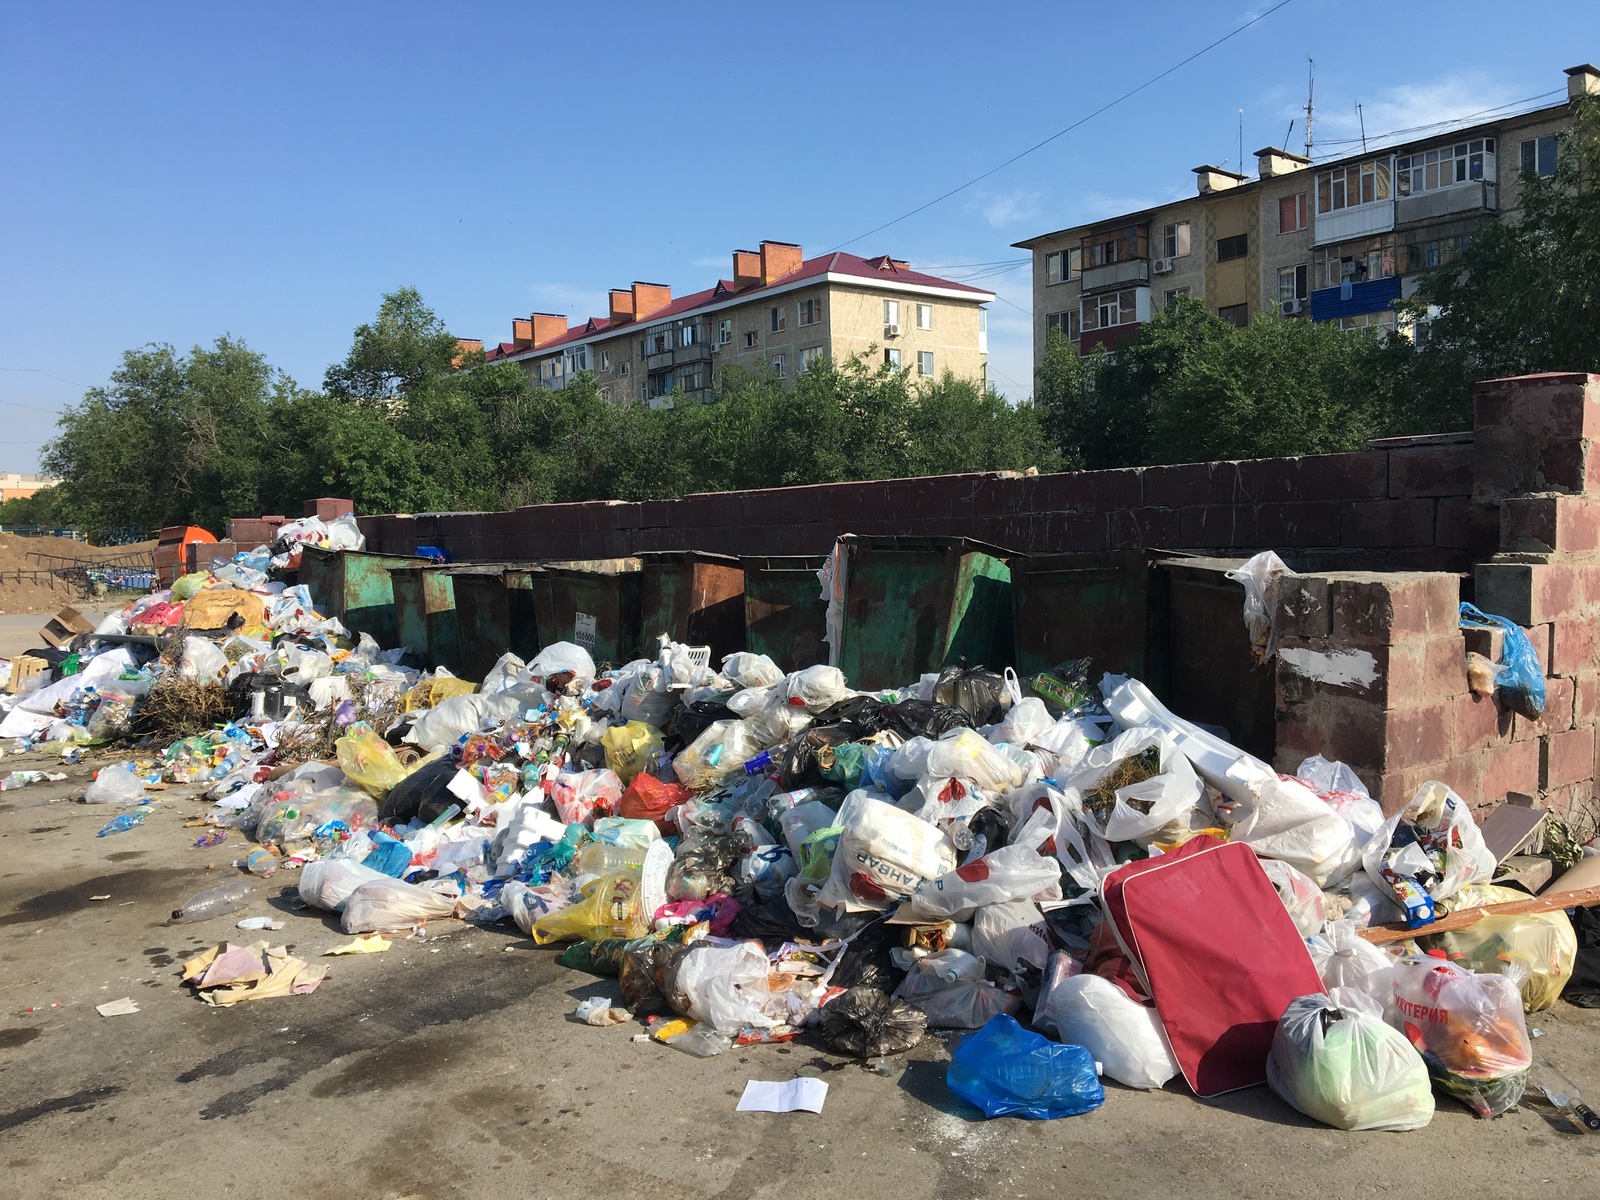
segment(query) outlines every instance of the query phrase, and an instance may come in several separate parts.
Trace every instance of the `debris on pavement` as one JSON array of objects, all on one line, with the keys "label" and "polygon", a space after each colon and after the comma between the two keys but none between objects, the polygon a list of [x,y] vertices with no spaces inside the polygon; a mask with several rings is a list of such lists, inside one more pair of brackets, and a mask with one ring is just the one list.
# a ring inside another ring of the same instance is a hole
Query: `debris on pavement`
[{"label": "debris on pavement", "polygon": [[821,1113],[828,1090],[828,1082],[812,1077],[801,1077],[790,1080],[772,1082],[752,1080],[748,1081],[736,1107],[736,1111],[783,1113],[801,1111]]},{"label": "debris on pavement", "polygon": [[108,1017],[122,1015],[133,1015],[140,1011],[140,1007],[127,996],[118,1000],[97,1005],[95,1010],[103,1017]]}]

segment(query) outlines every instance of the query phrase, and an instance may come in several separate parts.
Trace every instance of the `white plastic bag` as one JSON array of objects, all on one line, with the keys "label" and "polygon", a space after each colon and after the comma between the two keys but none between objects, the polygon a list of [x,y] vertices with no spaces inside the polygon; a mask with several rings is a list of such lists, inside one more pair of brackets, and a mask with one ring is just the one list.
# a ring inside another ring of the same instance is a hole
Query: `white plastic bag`
[{"label": "white plastic bag", "polygon": [[454,893],[422,887],[386,877],[359,885],[346,899],[341,925],[345,933],[351,934],[408,930],[432,917],[447,917],[455,912],[457,897]]},{"label": "white plastic bag", "polygon": [[1054,859],[1041,856],[1040,849],[1053,834],[1057,822],[1053,812],[1043,809],[1036,811],[1008,845],[966,863],[951,872],[923,882],[912,895],[906,910],[914,919],[927,921],[966,920],[978,907],[1034,897],[1053,889],[1052,899],[1059,898],[1060,869]]},{"label": "white plastic bag", "polygon": [[525,701],[525,694],[517,691],[503,691],[491,696],[476,693],[448,698],[419,716],[405,740],[431,752],[449,747],[465,735],[478,732],[486,722],[498,724],[518,715]]},{"label": "white plastic bag", "polygon": [[749,689],[772,686],[782,681],[785,676],[770,657],[745,651],[740,651],[724,656],[722,674],[741,688]]},{"label": "white plastic bag", "polygon": [[893,994],[923,1011],[931,1028],[979,1029],[995,1016],[1016,1013],[1021,1005],[1021,997],[986,981],[984,961],[960,949],[945,949],[916,961]]},{"label": "white plastic bag", "polygon": [[519,880],[509,880],[499,893],[499,902],[524,935],[530,935],[535,922],[568,906],[571,900],[571,894],[553,885],[531,886]]},{"label": "white plastic bag", "polygon": [[817,665],[789,675],[784,686],[788,699],[799,700],[810,713],[814,714],[829,707],[850,694],[843,674],[837,667]]},{"label": "white plastic bag", "polygon": [[1369,791],[1353,770],[1343,763],[1330,761],[1319,755],[1313,755],[1304,760],[1297,772],[1297,777],[1322,798],[1337,813],[1351,823],[1355,830],[1358,849],[1363,849],[1370,838],[1385,822],[1381,806],[1371,798]]},{"label": "white plastic bag", "polygon": [[215,642],[207,639],[191,636],[184,639],[182,655],[178,673],[182,678],[204,684],[218,683],[227,672],[229,665],[226,655]]},{"label": "white plastic bag", "polygon": [[1053,729],[1056,723],[1051,717],[1043,700],[1031,696],[1014,703],[1001,721],[987,729],[986,738],[993,744],[1008,744],[1023,747],[1032,746],[1036,740]]},{"label": "white plastic bag", "polygon": [[493,694],[518,686],[526,665],[520,657],[508,651],[502,654],[492,667],[483,680],[478,691],[483,694]]},{"label": "white plastic bag", "polygon": [[[1386,822],[1368,841],[1361,860],[1367,876],[1408,911],[1420,904],[1431,912],[1431,902],[1446,900],[1469,884],[1487,882],[1497,866],[1493,854],[1488,850],[1466,803],[1442,782],[1430,781],[1421,786],[1410,803]],[[1408,829],[1394,846],[1402,823]],[[1426,891],[1426,900],[1416,893]]]},{"label": "white plastic bag", "polygon": [[1278,603],[1282,577],[1293,574],[1273,551],[1262,551],[1238,568],[1227,572],[1227,577],[1242,584],[1245,590],[1244,620],[1257,661],[1265,661],[1276,652]]},{"label": "white plastic bag", "polygon": [[1506,975],[1479,974],[1447,960],[1426,955],[1402,957],[1395,965],[1393,975],[1393,1013],[1391,1019],[1421,1053],[1437,1088],[1459,1099],[1481,1117],[1498,1116],[1516,1105],[1522,1096],[1533,1056],[1523,1010],[1519,970]]},{"label": "white plastic bag", "polygon": [[306,865],[299,874],[298,889],[301,900],[309,906],[327,911],[342,912],[349,897],[362,885],[391,878],[382,873],[366,866],[352,858],[333,858],[319,860]]},{"label": "white plastic bag", "polygon": [[1431,1119],[1435,1108],[1427,1067],[1405,1036],[1368,1011],[1340,1005],[1332,997],[1316,994],[1291,1000],[1279,1023],[1265,1069],[1270,1088],[1297,1110],[1338,1129],[1403,1131],[1424,1127]]},{"label": "white plastic bag", "polygon": [[957,728],[949,731],[937,741],[915,736],[896,750],[889,763],[889,770],[900,779],[913,782],[920,779],[953,777],[969,780],[985,791],[996,792],[1022,785],[1025,780],[1024,772],[1019,765],[970,728]]},{"label": "white plastic bag", "polygon": [[703,791],[742,769],[744,763],[765,748],[756,744],[749,734],[746,721],[715,721],[673,760],[673,768],[680,782],[693,790]]},{"label": "white plastic bag", "polygon": [[955,849],[948,836],[925,822],[859,790],[848,794],[839,811],[837,823],[843,830],[832,861],[832,872],[817,898],[822,907],[843,908],[851,912],[883,910],[892,903],[909,897],[923,880],[944,875],[956,866]]},{"label": "white plastic bag", "polygon": [[326,525],[325,542],[327,548],[338,550],[360,551],[365,548],[365,539],[354,514],[344,514]]},{"label": "white plastic bag", "polygon": [[687,1015],[732,1037],[746,1026],[769,1028],[779,1023],[763,1007],[769,997],[767,956],[760,942],[744,941],[729,945],[715,945],[702,940],[692,945],[679,962],[673,976],[673,986],[676,993],[687,1001]]},{"label": "white plastic bag", "polygon": [[1260,864],[1274,887],[1302,937],[1312,937],[1322,932],[1326,921],[1325,898],[1320,888],[1309,878],[1288,863],[1273,859],[1261,859]]},{"label": "white plastic bag", "polygon": [[989,963],[1015,974],[1021,972],[1026,964],[1042,971],[1049,961],[1050,942],[1042,913],[1036,903],[1028,898],[980,907],[974,915],[972,929],[972,952]]},{"label": "white plastic bag", "polygon": [[[1093,833],[1109,842],[1148,840],[1172,824],[1185,824],[1204,794],[1204,788],[1190,763],[1165,734],[1155,729],[1137,728],[1124,731],[1110,742],[1088,751],[1076,771],[1064,781],[1064,787],[1078,794],[1085,823]],[[1110,808],[1091,802],[1091,793],[1126,760],[1154,752],[1160,769],[1152,777],[1115,789]]]},{"label": "white plastic bag", "polygon": [[1380,1006],[1380,1011],[1392,1001],[1392,981],[1394,961],[1383,949],[1361,937],[1356,926],[1350,920],[1329,923],[1322,936],[1308,940],[1308,950],[1326,989],[1341,988],[1368,996]]},{"label": "white plastic bag", "polygon": [[85,791],[84,801],[91,804],[104,803],[131,804],[141,803],[144,798],[144,786],[131,763],[121,763],[101,769]]},{"label": "white plastic bag", "polygon": [[1054,1036],[1061,1043],[1083,1045],[1100,1065],[1104,1074],[1130,1088],[1155,1089],[1164,1086],[1179,1070],[1154,1007],[1136,1002],[1114,983],[1096,974],[1079,974],[1055,981],[1041,995],[1035,1024],[1046,1022],[1054,1026]]},{"label": "white plastic bag", "polygon": [[528,674],[545,679],[565,671],[572,671],[580,682],[585,685],[594,680],[596,673],[594,660],[587,650],[577,644],[563,641],[544,647],[527,666]]},{"label": "white plastic bag", "polygon": [[1240,802],[1219,802],[1213,806],[1218,816],[1231,824],[1231,840],[1249,843],[1259,857],[1287,861],[1323,888],[1347,878],[1361,864],[1354,827],[1298,779],[1284,779],[1274,775],[1261,781],[1258,790]]}]

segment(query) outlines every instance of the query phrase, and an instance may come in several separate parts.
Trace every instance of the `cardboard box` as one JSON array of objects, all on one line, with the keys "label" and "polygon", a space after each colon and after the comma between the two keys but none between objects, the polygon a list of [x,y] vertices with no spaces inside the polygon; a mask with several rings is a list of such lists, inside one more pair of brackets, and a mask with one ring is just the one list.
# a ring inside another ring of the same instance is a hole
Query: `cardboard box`
[{"label": "cardboard box", "polygon": [[92,632],[96,625],[84,617],[74,607],[64,607],[39,630],[39,637],[54,649],[61,649],[75,637],[80,634]]}]

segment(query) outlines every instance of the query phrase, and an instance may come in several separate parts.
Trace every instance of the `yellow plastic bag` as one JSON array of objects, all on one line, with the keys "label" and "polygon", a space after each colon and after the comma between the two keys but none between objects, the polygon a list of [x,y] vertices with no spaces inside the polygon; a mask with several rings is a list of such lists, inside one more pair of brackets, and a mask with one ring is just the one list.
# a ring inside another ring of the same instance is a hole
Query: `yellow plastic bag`
[{"label": "yellow plastic bag", "polygon": [[[1521,986],[1524,1010],[1530,1012],[1553,1007],[1573,972],[1578,948],[1575,931],[1565,912],[1558,909],[1551,912],[1488,916],[1463,929],[1416,939],[1423,949],[1443,949],[1451,960],[1480,973],[1504,975],[1513,963],[1522,963],[1528,972]],[[1527,899],[1526,893],[1488,883],[1463,887],[1451,900],[1452,912],[1469,907]]]},{"label": "yellow plastic bag", "polygon": [[428,709],[436,706],[445,700],[475,692],[478,687],[473,681],[446,676],[442,676],[419,684],[406,693],[404,703],[404,712],[410,712]]},{"label": "yellow plastic bag", "polygon": [[336,742],[338,765],[350,781],[378,797],[386,794],[407,776],[408,771],[400,762],[393,749],[376,734],[368,729],[348,734]]},{"label": "yellow plastic bag", "polygon": [[630,721],[623,725],[614,725],[605,731],[601,739],[608,767],[616,774],[625,786],[638,774],[649,766],[651,756],[664,748],[663,736],[655,727],[639,721]]},{"label": "yellow plastic bag", "polygon": [[200,571],[181,576],[174,581],[171,588],[174,600],[186,601],[193,597],[211,578],[209,571]]},{"label": "yellow plastic bag", "polygon": [[643,912],[640,888],[641,872],[639,868],[627,868],[592,881],[583,887],[580,900],[534,922],[529,931],[536,943],[542,945],[569,938],[593,941],[609,938],[635,939],[644,936],[651,928],[650,916]]}]

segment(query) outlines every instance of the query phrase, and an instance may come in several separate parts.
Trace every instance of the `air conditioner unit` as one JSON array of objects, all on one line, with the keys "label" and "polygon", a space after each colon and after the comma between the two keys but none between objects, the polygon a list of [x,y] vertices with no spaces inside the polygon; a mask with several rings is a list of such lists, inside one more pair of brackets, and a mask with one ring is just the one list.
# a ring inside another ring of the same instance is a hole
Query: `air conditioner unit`
[{"label": "air conditioner unit", "polygon": [[900,333],[900,328],[898,324],[886,324],[884,331],[884,336],[888,338],[898,337]]},{"label": "air conditioner unit", "polygon": [[1300,315],[1303,311],[1303,302],[1299,299],[1288,299],[1280,302],[1279,308],[1282,315]]},{"label": "air conditioner unit", "polygon": [[1174,264],[1172,258],[1154,258],[1152,266],[1154,273],[1159,274],[1166,274],[1172,272]]}]

